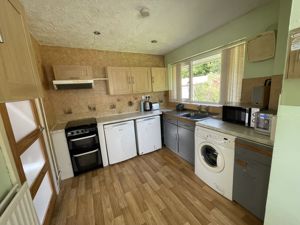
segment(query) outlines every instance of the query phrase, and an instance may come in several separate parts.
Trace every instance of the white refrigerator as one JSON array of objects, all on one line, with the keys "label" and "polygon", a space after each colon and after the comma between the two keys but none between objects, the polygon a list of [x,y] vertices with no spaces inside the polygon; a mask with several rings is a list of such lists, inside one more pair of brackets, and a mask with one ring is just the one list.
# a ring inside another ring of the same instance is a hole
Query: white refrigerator
[{"label": "white refrigerator", "polygon": [[113,124],[106,125],[104,126],[107,151],[108,156],[109,164],[114,164],[131,158],[137,155],[136,141],[135,134],[134,123],[131,119],[131,121],[122,122]]},{"label": "white refrigerator", "polygon": [[161,131],[161,125],[160,116],[155,116],[153,117],[149,117],[141,119],[137,119],[136,122],[136,131],[138,150],[139,155],[145,154],[162,148]]}]

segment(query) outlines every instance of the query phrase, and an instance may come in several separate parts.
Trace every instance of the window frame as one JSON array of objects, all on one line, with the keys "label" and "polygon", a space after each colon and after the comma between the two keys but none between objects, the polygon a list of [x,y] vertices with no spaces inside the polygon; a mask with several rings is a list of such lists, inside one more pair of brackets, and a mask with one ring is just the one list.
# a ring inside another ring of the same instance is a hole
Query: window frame
[{"label": "window frame", "polygon": [[[172,65],[172,69],[176,64],[179,64],[180,66],[176,67],[178,69],[177,74],[178,88],[177,89],[177,97],[176,101],[191,103],[199,104],[212,105],[222,105],[223,100],[222,97],[222,92],[225,88],[221,85],[225,85],[224,84],[222,76],[222,71],[221,73],[222,68],[220,68],[220,89],[219,91],[220,97],[218,102],[198,101],[194,101],[193,98],[193,73],[192,75],[193,62],[199,60],[203,60],[205,64],[206,58],[211,58],[216,55],[220,54],[221,62],[222,65],[222,49],[218,49],[205,53],[207,54],[202,54],[196,57],[193,57],[180,62],[178,62]],[[181,76],[181,67],[182,63],[183,64],[189,65],[189,98],[187,99],[183,99],[181,89],[182,91]]]}]

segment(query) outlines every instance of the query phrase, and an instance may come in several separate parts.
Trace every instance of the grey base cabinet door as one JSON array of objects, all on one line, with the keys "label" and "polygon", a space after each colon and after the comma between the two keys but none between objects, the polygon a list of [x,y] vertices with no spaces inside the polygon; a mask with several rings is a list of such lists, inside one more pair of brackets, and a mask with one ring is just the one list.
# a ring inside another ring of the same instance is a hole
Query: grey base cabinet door
[{"label": "grey base cabinet door", "polygon": [[181,157],[190,163],[194,165],[194,157],[195,153],[194,146],[194,131],[189,130],[181,127],[178,127],[178,146],[179,152],[178,152]]},{"label": "grey base cabinet door", "polygon": [[177,131],[177,125],[172,124],[167,122],[164,122],[164,143],[169,149],[178,154],[178,148]]},{"label": "grey base cabinet door", "polygon": [[[242,147],[236,147],[235,156],[234,176],[233,193],[233,199],[251,212],[255,215],[262,220],[264,219],[265,210],[268,188],[270,172],[271,164],[271,158]],[[254,145],[253,148],[259,148],[259,145]]]}]

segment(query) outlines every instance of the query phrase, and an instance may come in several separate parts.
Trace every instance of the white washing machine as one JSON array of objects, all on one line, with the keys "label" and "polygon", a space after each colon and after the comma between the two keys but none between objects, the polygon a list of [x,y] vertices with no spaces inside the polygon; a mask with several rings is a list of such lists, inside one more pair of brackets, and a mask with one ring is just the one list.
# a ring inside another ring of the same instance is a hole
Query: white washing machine
[{"label": "white washing machine", "polygon": [[219,193],[232,201],[233,180],[234,162],[234,157],[235,137],[230,135],[197,126],[196,125],[195,138],[195,172],[197,176],[212,188]]}]

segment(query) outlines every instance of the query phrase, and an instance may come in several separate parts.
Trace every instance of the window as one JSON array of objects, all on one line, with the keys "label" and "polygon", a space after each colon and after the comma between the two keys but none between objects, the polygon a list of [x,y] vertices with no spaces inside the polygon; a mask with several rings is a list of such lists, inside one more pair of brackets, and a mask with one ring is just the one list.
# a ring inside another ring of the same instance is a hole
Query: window
[{"label": "window", "polygon": [[244,69],[245,45],[244,43],[230,48],[222,49],[212,52],[208,55],[187,60],[173,65],[172,67],[172,88],[170,98],[170,100],[203,103],[209,103],[216,104],[228,102],[239,102],[240,100],[241,85]]},{"label": "window", "polygon": [[192,61],[192,90],[193,95],[192,97],[192,101],[197,102],[203,102],[218,103],[220,102],[221,74],[221,54],[218,54],[211,57],[194,61]]}]

